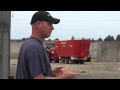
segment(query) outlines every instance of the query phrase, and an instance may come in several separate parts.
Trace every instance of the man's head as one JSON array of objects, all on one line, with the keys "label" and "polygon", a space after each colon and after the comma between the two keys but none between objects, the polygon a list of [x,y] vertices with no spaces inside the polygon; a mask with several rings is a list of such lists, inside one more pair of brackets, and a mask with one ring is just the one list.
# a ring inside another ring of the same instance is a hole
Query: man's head
[{"label": "man's head", "polygon": [[36,12],[32,17],[31,22],[30,24],[35,27],[33,28],[37,30],[36,32],[43,38],[47,38],[50,37],[52,30],[54,29],[53,24],[58,24],[60,21],[60,19],[54,18],[51,16],[49,12],[44,11],[40,11]]}]

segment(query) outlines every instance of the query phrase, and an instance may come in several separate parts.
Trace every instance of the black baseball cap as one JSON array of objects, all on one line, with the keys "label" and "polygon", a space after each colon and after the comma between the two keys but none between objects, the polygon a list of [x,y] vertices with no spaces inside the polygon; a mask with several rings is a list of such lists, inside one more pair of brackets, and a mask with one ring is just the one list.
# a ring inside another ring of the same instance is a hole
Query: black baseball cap
[{"label": "black baseball cap", "polygon": [[30,25],[31,23],[31,25],[35,23],[38,19],[40,21],[44,21],[54,24],[58,24],[60,21],[60,19],[54,18],[51,16],[49,12],[43,11],[40,11],[36,12],[32,17]]}]

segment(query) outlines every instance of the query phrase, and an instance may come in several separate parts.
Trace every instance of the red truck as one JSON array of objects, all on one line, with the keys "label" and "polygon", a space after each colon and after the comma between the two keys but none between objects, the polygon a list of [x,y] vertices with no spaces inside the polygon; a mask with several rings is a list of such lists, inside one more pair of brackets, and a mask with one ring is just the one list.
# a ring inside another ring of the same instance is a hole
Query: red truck
[{"label": "red truck", "polygon": [[55,48],[54,50],[51,50],[51,60],[57,62],[55,63],[59,63],[60,59],[62,62],[62,63],[66,63],[67,64],[71,63],[72,64],[76,64],[74,63],[78,64],[81,63],[79,64],[84,64],[85,61],[90,62],[91,60],[91,58],[89,50],[91,41],[89,40],[68,40],[64,41],[58,41],[54,42]]},{"label": "red truck", "polygon": [[59,56],[57,54],[56,50],[51,50],[51,57],[52,61],[56,62],[54,63],[59,63]]},{"label": "red truck", "polygon": [[91,41],[89,40],[68,40],[64,41],[58,41],[53,44],[55,44],[55,48],[58,58],[59,56],[62,61],[62,63],[70,64],[69,63],[73,64],[77,63],[76,64],[82,63],[80,64],[84,64],[85,60],[86,61],[90,62],[91,60],[91,58],[89,50]]},{"label": "red truck", "polygon": [[59,63],[59,57],[57,55],[55,48],[54,42],[46,42],[45,44],[46,48],[46,52],[49,58],[50,62],[54,61],[55,63]]}]

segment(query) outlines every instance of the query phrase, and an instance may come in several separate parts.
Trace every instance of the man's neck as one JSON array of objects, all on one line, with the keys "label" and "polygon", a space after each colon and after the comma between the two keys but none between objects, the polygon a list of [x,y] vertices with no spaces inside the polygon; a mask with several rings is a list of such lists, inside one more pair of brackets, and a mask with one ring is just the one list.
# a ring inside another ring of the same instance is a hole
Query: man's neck
[{"label": "man's neck", "polygon": [[31,37],[33,37],[43,42],[45,41],[45,39],[41,37],[40,36],[38,32],[36,31],[38,31],[36,27],[33,25],[32,28],[32,33]]},{"label": "man's neck", "polygon": [[35,35],[31,35],[30,37],[33,37],[43,42],[46,40]]}]

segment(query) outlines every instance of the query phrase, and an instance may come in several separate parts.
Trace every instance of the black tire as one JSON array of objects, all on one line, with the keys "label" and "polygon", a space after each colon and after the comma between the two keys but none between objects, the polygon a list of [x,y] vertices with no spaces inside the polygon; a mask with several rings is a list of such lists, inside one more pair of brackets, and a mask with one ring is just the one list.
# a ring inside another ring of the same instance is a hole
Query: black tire
[{"label": "black tire", "polygon": [[59,63],[59,60],[55,60],[55,63]]},{"label": "black tire", "polygon": [[75,64],[75,60],[71,60],[70,58],[70,63],[73,64]]},{"label": "black tire", "polygon": [[76,64],[79,64],[80,63],[79,60],[74,60],[75,65]]},{"label": "black tire", "polygon": [[49,59],[51,64],[52,60],[52,59]]},{"label": "black tire", "polygon": [[86,61],[89,62],[91,62],[91,57],[88,57]]},{"label": "black tire", "polygon": [[76,60],[75,63],[78,64],[79,64],[79,60]]},{"label": "black tire", "polygon": [[84,64],[85,61],[84,60],[80,60],[80,64]]},{"label": "black tire", "polygon": [[61,58],[62,63],[65,63],[65,58]]},{"label": "black tire", "polygon": [[69,58],[65,58],[66,65],[67,64],[69,64]]}]

